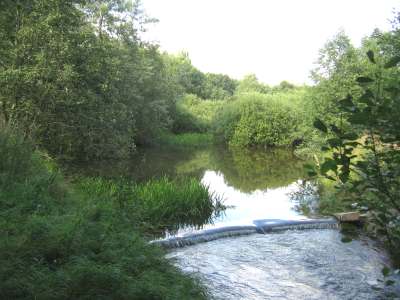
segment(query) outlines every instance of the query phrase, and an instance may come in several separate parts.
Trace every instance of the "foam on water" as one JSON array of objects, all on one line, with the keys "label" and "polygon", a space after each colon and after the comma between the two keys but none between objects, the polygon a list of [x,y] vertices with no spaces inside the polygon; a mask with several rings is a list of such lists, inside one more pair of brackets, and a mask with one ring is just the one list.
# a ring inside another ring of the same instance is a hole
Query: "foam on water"
[{"label": "foam on water", "polygon": [[211,241],[222,238],[248,235],[256,233],[260,233],[264,234],[266,233],[287,230],[323,229],[334,229],[338,228],[338,222],[334,219],[328,218],[330,219],[314,219],[292,220],[268,219],[254,220],[252,225],[232,226],[227,226],[202,230],[184,234],[181,236],[174,236],[163,239],[154,240],[150,243],[159,245],[165,248],[175,248],[198,244],[199,243]]},{"label": "foam on water", "polygon": [[221,239],[206,243],[200,243],[194,246],[172,249],[168,256],[179,268],[199,278],[208,289],[213,299],[265,299],[350,300],[386,299],[384,293],[384,280],[381,270],[386,262],[380,249],[376,249],[370,240],[354,240],[349,243],[341,243],[342,236],[338,230],[311,230],[304,231],[299,230],[261,234]]}]

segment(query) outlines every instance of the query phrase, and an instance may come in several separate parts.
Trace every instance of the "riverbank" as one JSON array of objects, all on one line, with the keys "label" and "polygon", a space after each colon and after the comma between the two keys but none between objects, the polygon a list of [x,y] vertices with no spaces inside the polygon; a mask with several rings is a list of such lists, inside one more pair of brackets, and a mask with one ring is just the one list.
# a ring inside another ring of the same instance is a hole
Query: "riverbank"
[{"label": "riverbank", "polygon": [[216,208],[221,206],[218,200],[210,195],[207,189],[196,180],[189,178],[178,182],[166,178],[150,181],[145,184],[135,184],[126,180],[108,180],[79,177],[72,180],[66,180],[53,160],[43,153],[38,151],[26,140],[9,132],[0,132],[0,139],[0,223],[0,299],[76,299],[80,298],[143,299],[207,299],[207,291],[194,279],[180,271],[164,258],[165,252],[147,242],[146,235],[152,235],[166,226],[195,225],[206,222],[211,218]]}]

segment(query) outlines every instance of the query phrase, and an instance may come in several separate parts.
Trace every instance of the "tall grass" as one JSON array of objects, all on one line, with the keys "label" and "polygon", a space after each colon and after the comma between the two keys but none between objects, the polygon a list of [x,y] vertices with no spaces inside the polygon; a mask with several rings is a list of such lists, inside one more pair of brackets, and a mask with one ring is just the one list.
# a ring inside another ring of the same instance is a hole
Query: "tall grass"
[{"label": "tall grass", "polygon": [[107,202],[124,210],[124,214],[128,214],[135,221],[135,225],[147,229],[151,228],[155,229],[176,228],[180,226],[198,226],[212,221],[213,217],[225,208],[220,199],[209,192],[208,188],[204,186],[197,180],[193,178],[186,178],[178,180],[171,180],[164,176],[163,178],[155,180],[151,180],[145,183],[137,184],[123,180],[116,181],[97,178],[88,178],[80,180],[77,185],[80,191],[84,194],[86,198],[94,198],[98,201]]},{"label": "tall grass", "polygon": [[156,224],[175,225],[193,225],[198,226],[211,221],[215,214],[217,214],[223,207],[222,203],[219,198],[209,192],[208,188],[203,186],[198,180],[192,178],[182,179],[178,182],[170,180],[164,177],[163,179],[150,181],[143,185],[137,187],[136,195],[143,206],[143,211],[146,212],[145,218],[150,222],[155,222]]},{"label": "tall grass", "polygon": [[[186,199],[192,198],[191,206],[192,214],[210,212],[210,204],[207,205],[206,189],[190,180],[181,187],[167,180],[140,186],[109,182],[99,179],[82,180],[80,184],[71,185],[64,180],[51,161],[41,154],[32,152],[33,146],[10,132],[0,131],[1,174],[0,189],[0,299],[205,299],[207,295],[205,290],[193,279],[181,273],[165,259],[162,250],[150,245],[143,239],[142,222],[151,221],[172,221],[172,217],[166,214],[161,218],[155,219],[154,215],[164,208],[178,220],[194,216],[185,214],[188,204],[183,208],[172,202],[176,200],[183,206]],[[159,207],[158,200],[163,200],[163,207]],[[163,199],[163,192],[167,193],[167,200]]]}]

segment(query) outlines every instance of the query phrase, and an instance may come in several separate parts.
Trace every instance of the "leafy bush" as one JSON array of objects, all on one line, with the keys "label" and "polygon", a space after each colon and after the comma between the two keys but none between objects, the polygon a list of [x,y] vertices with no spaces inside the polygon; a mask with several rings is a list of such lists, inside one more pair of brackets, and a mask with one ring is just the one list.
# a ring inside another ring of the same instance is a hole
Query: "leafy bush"
[{"label": "leafy bush", "polygon": [[187,94],[177,103],[176,110],[176,116],[173,125],[173,133],[196,132],[204,132],[210,130],[212,121],[216,116],[215,114],[218,109],[224,105],[226,101],[203,100],[195,96],[196,95]]},{"label": "leafy bush", "polygon": [[[340,116],[352,126],[337,126],[333,124],[327,124],[316,118],[314,125],[322,132],[331,137],[322,149],[332,157],[326,157],[318,167],[318,172],[328,179],[336,182],[338,193],[347,192],[351,199],[357,198],[357,202],[369,208],[370,220],[374,223],[373,230],[376,236],[384,237],[396,257],[400,261],[399,247],[400,243],[400,170],[400,153],[398,145],[400,144],[400,124],[399,120],[400,106],[398,71],[395,67],[400,61],[400,57],[386,58],[380,55],[376,58],[373,51],[369,50],[366,54],[370,62],[371,72],[365,76],[360,76],[355,80],[364,93],[359,97],[353,97],[349,95],[337,103]],[[316,175],[315,170],[310,166],[310,173]]]},{"label": "leafy bush", "polygon": [[296,101],[289,102],[287,98],[282,98],[280,94],[274,95],[268,95],[257,93],[247,93],[239,96],[237,100],[230,102],[220,109],[218,116],[215,120],[215,134],[222,140],[234,146],[277,146],[290,145],[294,139],[298,137],[302,113]]}]

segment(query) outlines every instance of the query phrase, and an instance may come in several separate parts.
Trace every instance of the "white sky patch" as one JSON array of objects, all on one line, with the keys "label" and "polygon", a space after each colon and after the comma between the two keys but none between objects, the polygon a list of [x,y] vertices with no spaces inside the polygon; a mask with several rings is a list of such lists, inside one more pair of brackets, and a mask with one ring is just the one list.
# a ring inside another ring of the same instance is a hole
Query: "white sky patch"
[{"label": "white sky patch", "polygon": [[322,48],[326,41],[343,28],[355,45],[359,46],[362,38],[372,33],[373,29],[389,30],[391,26],[390,21],[394,17],[393,10],[400,10],[400,2],[393,0],[143,0],[144,8],[149,16],[159,19],[160,23],[149,26],[145,38],[160,44],[162,50],[174,53],[187,50],[194,66],[204,72],[223,73],[238,79],[249,73],[255,73],[260,80],[269,84],[276,84],[283,80],[299,84],[310,82],[309,73],[318,57],[318,50]]}]

